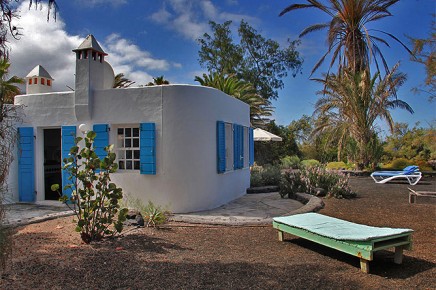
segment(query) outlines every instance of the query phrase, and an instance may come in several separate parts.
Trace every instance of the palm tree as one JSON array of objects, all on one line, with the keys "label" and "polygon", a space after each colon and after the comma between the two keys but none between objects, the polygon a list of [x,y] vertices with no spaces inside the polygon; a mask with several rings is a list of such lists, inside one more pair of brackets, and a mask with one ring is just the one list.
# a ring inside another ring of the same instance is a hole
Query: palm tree
[{"label": "palm tree", "polygon": [[232,75],[225,75],[217,73],[210,74],[203,74],[203,78],[196,76],[194,80],[198,82],[203,86],[207,86],[215,88],[246,103],[250,106],[250,118],[251,126],[256,127],[262,127],[270,121],[267,117],[271,116],[273,111],[273,107],[271,107],[269,102],[258,95],[252,84],[238,79]]},{"label": "palm tree", "polygon": [[134,84],[135,82],[130,80],[126,78],[125,78],[123,73],[120,73],[115,76],[114,81],[113,88],[126,88]]},{"label": "palm tree", "polygon": [[16,76],[13,76],[7,80],[7,76],[9,71],[10,64],[7,59],[4,58],[0,60],[0,105],[13,103],[14,96],[15,96],[21,93],[20,88],[16,85],[25,83],[23,79]]},{"label": "palm tree", "polygon": [[359,152],[359,158],[358,163],[360,168],[368,166],[372,157],[370,153],[375,151],[371,144],[376,145],[374,138],[377,138],[375,124],[377,118],[385,121],[392,133],[394,129],[394,122],[390,110],[396,108],[404,109],[413,114],[413,109],[404,101],[397,98],[395,94],[396,89],[402,85],[406,79],[405,75],[397,72],[398,63],[392,69],[384,78],[380,79],[378,71],[372,78],[367,70],[360,72],[354,72],[350,69],[344,69],[341,74],[336,75],[334,74],[329,75],[324,79],[315,79],[324,85],[324,89],[317,93],[322,97],[316,102],[314,115],[320,120],[315,129],[315,133],[327,130],[331,130],[340,137],[338,148],[342,149],[347,137],[351,137],[356,141]]},{"label": "palm tree", "polygon": [[329,70],[337,61],[339,64],[339,71],[343,68],[349,68],[353,72],[361,71],[369,68],[371,60],[373,59],[378,72],[380,71],[379,64],[380,59],[386,72],[389,73],[389,68],[385,59],[378,45],[383,44],[389,47],[388,42],[384,39],[373,34],[373,32],[388,36],[399,43],[411,54],[413,53],[397,38],[393,34],[378,30],[370,29],[366,26],[370,23],[392,15],[388,10],[392,5],[396,4],[399,0],[328,0],[326,5],[318,0],[307,0],[307,4],[294,4],[287,7],[279,14],[281,16],[293,10],[308,8],[314,8],[319,10],[331,17],[330,21],[326,23],[314,24],[304,29],[300,36],[301,37],[311,32],[326,29],[328,29],[327,41],[328,43],[328,49],[311,71],[312,75],[324,61],[328,54],[332,54]]},{"label": "palm tree", "polygon": [[146,86],[164,85],[170,84],[168,80],[164,79],[164,76],[163,75],[155,78],[153,78],[153,82],[149,82]]}]

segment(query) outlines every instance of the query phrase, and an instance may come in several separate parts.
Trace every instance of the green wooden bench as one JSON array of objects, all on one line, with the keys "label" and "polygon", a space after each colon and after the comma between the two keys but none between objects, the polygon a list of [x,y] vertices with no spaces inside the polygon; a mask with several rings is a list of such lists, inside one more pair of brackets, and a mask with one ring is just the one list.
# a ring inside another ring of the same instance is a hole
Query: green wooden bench
[{"label": "green wooden bench", "polygon": [[279,240],[283,241],[285,232],[320,244],[358,257],[360,258],[361,271],[369,273],[369,261],[373,261],[373,253],[377,251],[391,248],[395,248],[394,262],[398,265],[402,263],[404,249],[411,250],[412,244],[411,234],[414,232],[410,229],[390,228],[375,227],[354,223],[339,219],[315,213],[307,213],[290,216],[273,218],[273,225],[278,231]]}]

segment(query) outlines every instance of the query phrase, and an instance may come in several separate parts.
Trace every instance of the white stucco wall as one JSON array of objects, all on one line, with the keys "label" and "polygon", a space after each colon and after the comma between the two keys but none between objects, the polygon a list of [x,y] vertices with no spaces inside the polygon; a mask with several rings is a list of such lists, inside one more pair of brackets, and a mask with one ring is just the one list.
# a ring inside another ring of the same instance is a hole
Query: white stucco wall
[{"label": "white stucco wall", "polygon": [[74,92],[17,96],[14,103],[24,105],[25,117],[23,126],[35,126],[35,163],[37,200],[44,200],[43,130],[47,128],[58,128],[63,125],[78,125],[84,123],[90,128],[95,124],[109,124],[112,129],[110,133],[110,143],[116,143],[116,127],[120,125],[138,125],[144,122],[152,122],[156,124],[156,175],[143,175],[136,171],[120,171],[112,175],[112,179],[118,186],[122,187],[125,194],[142,200],[145,205],[149,200],[166,207],[173,212],[188,212],[214,208],[244,194],[249,185],[249,168],[217,174],[216,135],[216,124],[218,120],[249,126],[249,106],[217,90],[198,86],[176,85],[120,89],[97,90],[93,92],[91,100],[91,120],[76,120]]}]

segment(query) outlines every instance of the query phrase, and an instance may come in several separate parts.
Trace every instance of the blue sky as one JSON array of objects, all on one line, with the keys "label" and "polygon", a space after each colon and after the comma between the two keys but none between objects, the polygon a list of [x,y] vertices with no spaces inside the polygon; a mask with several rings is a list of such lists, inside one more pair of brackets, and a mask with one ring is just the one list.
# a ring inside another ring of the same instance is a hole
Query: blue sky
[{"label": "blue sky", "polygon": [[[23,35],[19,41],[10,40],[12,73],[24,77],[35,65],[42,64],[55,80],[54,85],[57,90],[67,90],[66,86],[74,87],[74,54],[70,51],[77,47],[88,34],[93,34],[108,54],[107,61],[114,67],[115,73],[123,73],[138,84],[146,84],[153,77],[163,75],[172,83],[196,84],[193,77],[206,72],[198,63],[198,46],[196,39],[209,30],[208,21],[212,20],[220,23],[231,19],[234,23],[233,30],[243,18],[264,36],[284,44],[287,38],[296,39],[301,31],[309,25],[327,20],[322,13],[310,9],[297,11],[278,17],[281,10],[290,4],[305,2],[301,0],[296,1],[282,0],[224,0],[220,1],[192,0],[134,1],[130,0],[77,0],[73,1],[58,1],[60,8],[57,21],[46,22],[47,6],[43,5],[42,10],[28,9],[28,1],[20,1],[21,18],[16,23],[22,30]],[[308,79],[313,66],[326,50],[325,32],[316,32],[301,39],[301,45],[297,48],[304,60],[302,73],[295,77],[289,76],[285,80],[285,88],[279,92],[279,99],[272,104],[276,107],[274,116],[276,123],[286,125],[304,115],[311,115],[317,97],[315,92],[320,89],[319,85]],[[423,82],[425,76],[424,67],[410,61],[407,52],[392,40],[390,48],[382,48],[390,66],[400,61],[400,70],[408,75],[408,80],[399,91],[398,97],[408,102],[416,112],[412,115],[398,110],[393,111],[394,121],[410,123],[412,127],[418,120],[422,126],[427,126],[436,119],[436,102],[429,103],[427,94],[416,95],[409,90]],[[436,13],[436,2],[432,0],[401,0],[390,10],[394,16],[380,20],[369,28],[382,30],[393,34],[410,46],[406,34],[415,37],[428,37],[430,30],[432,13]],[[314,76],[319,76],[325,69],[321,68]],[[385,130],[383,124],[380,129]]]}]

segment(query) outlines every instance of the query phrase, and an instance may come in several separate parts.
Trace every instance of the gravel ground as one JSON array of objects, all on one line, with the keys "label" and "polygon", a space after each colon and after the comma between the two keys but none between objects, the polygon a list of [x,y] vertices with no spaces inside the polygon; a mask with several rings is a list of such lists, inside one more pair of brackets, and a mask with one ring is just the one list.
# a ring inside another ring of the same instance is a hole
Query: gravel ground
[{"label": "gravel ground", "polygon": [[[351,186],[358,194],[357,198],[350,200],[325,199],[325,207],[320,213],[367,225],[410,228],[414,230],[412,251],[406,251],[402,266],[393,263],[394,251],[382,251],[375,254],[374,261],[370,262],[370,275],[360,271],[358,258],[286,234],[284,243],[278,241],[276,231],[270,226],[214,226],[179,223],[171,223],[160,229],[128,227],[122,236],[90,245],[82,244],[70,216],[17,228],[14,238],[15,247],[12,258],[0,281],[0,289],[225,289],[436,289],[436,277],[435,226],[436,204],[408,204],[407,183],[376,184],[368,177],[352,177]],[[425,191],[436,191],[436,178],[425,178],[413,189]]]}]

